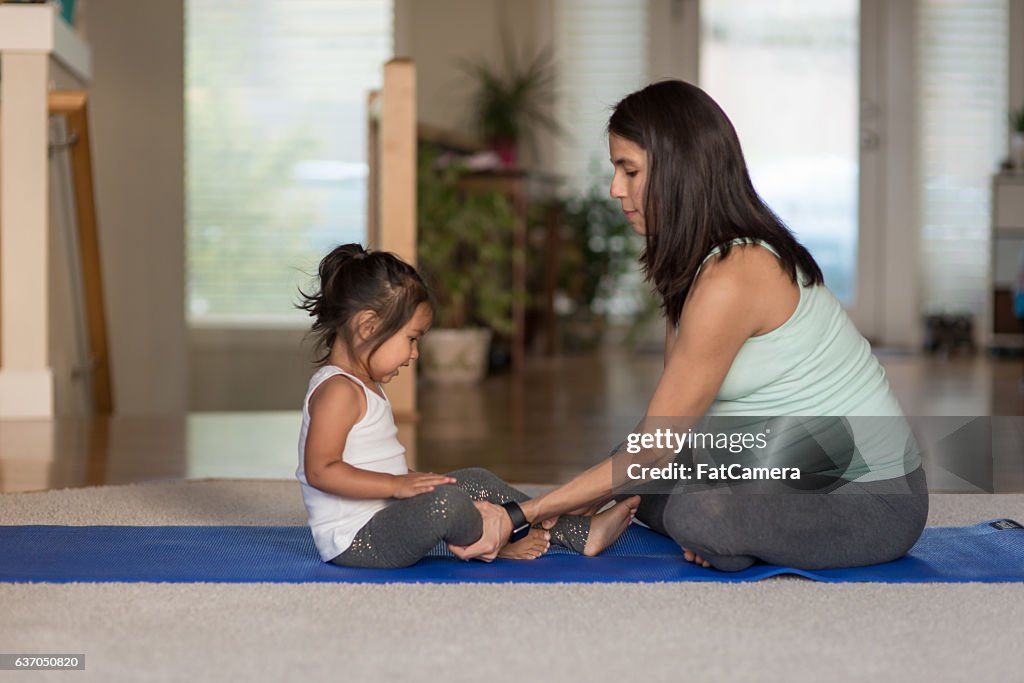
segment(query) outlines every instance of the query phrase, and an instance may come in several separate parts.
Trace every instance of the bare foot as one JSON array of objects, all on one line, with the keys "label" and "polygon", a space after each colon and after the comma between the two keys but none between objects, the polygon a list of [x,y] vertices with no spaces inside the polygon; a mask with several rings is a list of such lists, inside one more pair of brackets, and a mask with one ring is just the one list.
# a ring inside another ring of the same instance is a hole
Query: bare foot
[{"label": "bare foot", "polygon": [[498,557],[507,559],[526,560],[535,559],[546,552],[550,545],[550,533],[542,529],[533,528],[529,531],[528,536],[517,542],[505,545],[498,553]]},{"label": "bare foot", "polygon": [[686,561],[691,562],[705,568],[709,568],[711,567],[710,563],[705,560],[700,556],[693,552],[689,550],[684,550],[684,558]]},{"label": "bare foot", "polygon": [[634,516],[640,501],[640,496],[633,496],[617,503],[611,508],[592,517],[587,541],[584,550],[584,556],[596,556],[617,540],[630,524]]}]

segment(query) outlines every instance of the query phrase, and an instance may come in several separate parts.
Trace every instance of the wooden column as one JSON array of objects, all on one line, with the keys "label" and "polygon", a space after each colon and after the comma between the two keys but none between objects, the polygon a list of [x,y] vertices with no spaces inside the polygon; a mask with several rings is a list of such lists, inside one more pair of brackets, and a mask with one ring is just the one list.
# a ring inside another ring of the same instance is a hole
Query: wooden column
[{"label": "wooden column", "polygon": [[379,190],[380,248],[397,254],[414,266],[416,262],[416,79],[414,63],[406,58],[388,61],[384,68],[384,86],[382,94],[380,129],[380,163]]},{"label": "wooden column", "polygon": [[[394,253],[415,267],[417,236],[416,212],[417,133],[416,116],[416,75],[414,63],[408,59],[394,59],[385,64],[380,106],[380,119],[377,137],[379,163],[373,178],[369,178],[370,188],[376,188],[371,197],[378,201],[370,210],[379,219],[374,248]],[[415,388],[415,371],[405,371],[387,386],[387,391],[399,425],[400,439],[407,450],[407,456],[411,467],[415,467],[416,457],[415,423],[418,417]]]}]

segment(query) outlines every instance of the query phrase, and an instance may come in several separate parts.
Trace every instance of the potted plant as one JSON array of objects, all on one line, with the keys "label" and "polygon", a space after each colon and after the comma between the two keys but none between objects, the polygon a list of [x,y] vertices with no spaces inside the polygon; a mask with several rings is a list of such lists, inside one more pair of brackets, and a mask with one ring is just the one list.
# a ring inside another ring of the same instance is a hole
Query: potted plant
[{"label": "potted plant", "polygon": [[479,381],[486,371],[492,333],[510,334],[513,326],[511,310],[513,299],[511,283],[513,211],[508,199],[500,193],[467,193],[460,188],[460,180],[468,171],[460,163],[440,164],[437,148],[421,143],[419,153],[417,199],[418,245],[418,266],[437,299],[433,328],[422,340],[420,366],[425,379],[442,383],[461,383]]},{"label": "potted plant", "polygon": [[561,127],[545,108],[553,99],[551,91],[556,76],[550,48],[539,51],[531,57],[516,54],[506,37],[503,41],[503,63],[496,67],[484,61],[464,62],[463,66],[477,84],[473,99],[473,124],[481,138],[498,154],[505,167],[517,166],[520,142],[528,142],[535,150],[537,129],[542,128],[554,133],[561,133]]}]

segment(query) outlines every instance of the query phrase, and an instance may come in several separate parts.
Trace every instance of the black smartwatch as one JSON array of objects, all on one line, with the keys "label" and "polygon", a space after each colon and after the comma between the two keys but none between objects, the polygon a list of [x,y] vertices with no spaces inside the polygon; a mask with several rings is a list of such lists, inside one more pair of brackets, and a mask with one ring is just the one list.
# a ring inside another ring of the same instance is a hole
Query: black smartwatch
[{"label": "black smartwatch", "polygon": [[509,538],[509,543],[514,543],[526,537],[530,530],[531,526],[519,504],[513,501],[500,504],[508,513],[512,523],[513,528]]}]

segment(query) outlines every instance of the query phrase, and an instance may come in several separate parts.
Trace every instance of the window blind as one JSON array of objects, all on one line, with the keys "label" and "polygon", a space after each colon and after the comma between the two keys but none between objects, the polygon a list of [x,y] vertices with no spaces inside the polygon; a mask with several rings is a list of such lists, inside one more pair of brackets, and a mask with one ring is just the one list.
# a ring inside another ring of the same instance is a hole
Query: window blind
[{"label": "window blind", "polygon": [[187,315],[190,323],[262,324],[277,321],[300,323],[305,313],[294,309],[297,287],[306,286],[324,252],[336,243],[364,240],[366,216],[366,95],[381,84],[382,64],[393,55],[393,0],[185,0],[185,55]]},{"label": "window blind", "polygon": [[557,169],[566,179],[567,189],[578,192],[587,191],[594,183],[607,183],[611,174],[605,130],[611,107],[627,94],[646,84],[648,69],[648,2],[622,2],[618,0],[559,0],[555,9],[555,35],[558,76],[557,114],[567,131],[556,143]]},{"label": "window blind", "polygon": [[956,312],[980,313],[983,304],[989,260],[991,176],[1005,152],[1008,104],[1007,64],[1008,58],[1008,0],[917,0],[917,37],[919,125],[921,250],[922,264],[922,303],[925,313]]}]

